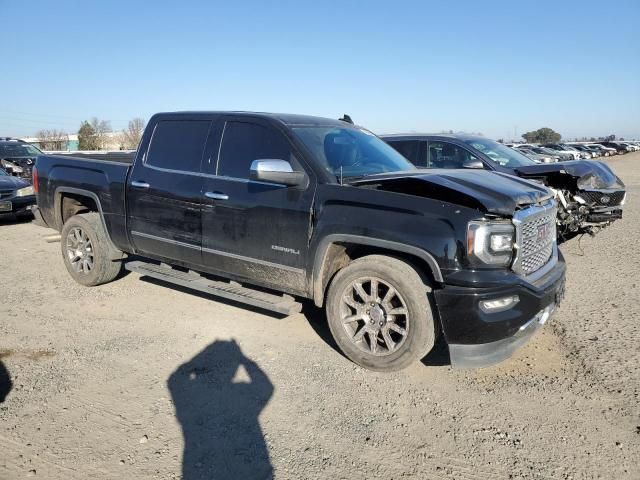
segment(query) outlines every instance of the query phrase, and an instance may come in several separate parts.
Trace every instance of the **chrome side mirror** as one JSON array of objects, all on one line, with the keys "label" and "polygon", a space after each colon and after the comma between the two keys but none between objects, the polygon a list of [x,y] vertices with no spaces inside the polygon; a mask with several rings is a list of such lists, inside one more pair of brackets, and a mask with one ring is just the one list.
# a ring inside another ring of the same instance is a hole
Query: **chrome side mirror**
[{"label": "chrome side mirror", "polygon": [[477,159],[472,159],[474,160],[468,160],[464,161],[462,167],[468,169],[481,169],[485,168],[483,162]]},{"label": "chrome side mirror", "polygon": [[294,171],[289,162],[279,159],[259,159],[252,162],[250,168],[250,179],[260,181],[291,186],[298,186],[304,184],[306,180],[306,175],[302,172]]}]

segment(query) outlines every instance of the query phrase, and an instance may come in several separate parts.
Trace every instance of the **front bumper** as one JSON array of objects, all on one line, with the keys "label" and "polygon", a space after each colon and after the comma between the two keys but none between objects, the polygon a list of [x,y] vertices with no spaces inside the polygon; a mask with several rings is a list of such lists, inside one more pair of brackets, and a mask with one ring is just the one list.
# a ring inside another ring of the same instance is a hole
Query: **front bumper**
[{"label": "front bumper", "polygon": [[21,197],[14,197],[6,199],[1,200],[0,202],[4,202],[8,201],[11,202],[11,210],[6,210],[0,211],[0,216],[19,215],[25,214],[31,211],[36,204],[36,198],[34,194],[29,196]]},{"label": "front bumper", "polygon": [[[486,287],[447,285],[443,288],[434,291],[444,335],[449,347],[452,366],[456,368],[479,368],[495,364],[511,356],[515,350],[528,341],[538,328],[545,323],[558,306],[564,294],[566,265],[560,253],[558,263],[544,276],[532,283],[513,274],[506,273],[497,284],[494,276],[489,283],[494,285]],[[491,300],[516,295],[520,301],[508,310],[492,313],[485,313],[480,307],[480,301]],[[482,285],[482,279],[476,275],[474,283]]]}]

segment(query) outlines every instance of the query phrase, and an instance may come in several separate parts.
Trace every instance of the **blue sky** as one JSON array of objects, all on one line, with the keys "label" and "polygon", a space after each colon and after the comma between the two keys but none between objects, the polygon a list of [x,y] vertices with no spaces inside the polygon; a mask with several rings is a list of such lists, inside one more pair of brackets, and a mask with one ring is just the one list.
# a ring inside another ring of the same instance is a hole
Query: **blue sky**
[{"label": "blue sky", "polygon": [[81,120],[94,116],[111,121],[113,129],[122,129],[130,118],[171,110],[252,110],[310,114],[334,118],[349,113],[357,122],[379,133],[446,130],[480,132],[494,138],[508,138],[547,125],[567,137],[609,135],[640,138],[640,1],[433,2],[427,1],[228,1],[56,1],[0,0],[0,135],[28,135],[42,128],[60,128],[75,134]]}]

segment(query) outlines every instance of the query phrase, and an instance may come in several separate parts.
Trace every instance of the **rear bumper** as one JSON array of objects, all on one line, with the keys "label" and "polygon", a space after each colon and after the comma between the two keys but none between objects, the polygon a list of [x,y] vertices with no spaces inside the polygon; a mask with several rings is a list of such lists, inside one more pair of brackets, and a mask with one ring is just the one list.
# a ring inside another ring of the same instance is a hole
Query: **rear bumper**
[{"label": "rear bumper", "polygon": [[[483,367],[497,363],[511,356],[514,351],[529,340],[538,328],[548,320],[563,298],[566,267],[563,259],[560,254],[557,265],[549,272],[534,283],[529,283],[515,275],[503,285],[485,288],[447,285],[442,289],[434,291],[444,335],[449,347],[452,365],[460,368]],[[480,308],[480,301],[492,300],[516,295],[520,299],[514,306],[506,310],[488,314]]]},{"label": "rear bumper", "polygon": [[50,228],[47,224],[42,215],[37,205],[32,206],[32,212],[34,217],[34,221],[31,223],[33,223],[39,226],[47,228]]}]

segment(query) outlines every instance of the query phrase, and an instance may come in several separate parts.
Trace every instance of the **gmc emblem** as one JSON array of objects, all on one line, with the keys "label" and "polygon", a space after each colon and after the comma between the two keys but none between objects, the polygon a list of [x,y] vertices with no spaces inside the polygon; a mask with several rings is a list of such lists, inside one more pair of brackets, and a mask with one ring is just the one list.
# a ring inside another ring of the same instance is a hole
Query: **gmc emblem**
[{"label": "gmc emblem", "polygon": [[537,242],[539,242],[545,239],[549,236],[550,230],[550,224],[546,223],[548,224],[544,224],[537,227]]}]

